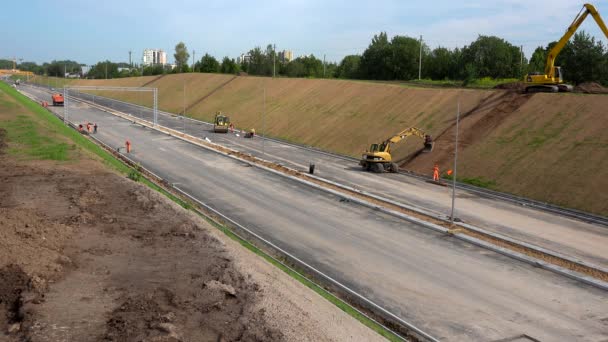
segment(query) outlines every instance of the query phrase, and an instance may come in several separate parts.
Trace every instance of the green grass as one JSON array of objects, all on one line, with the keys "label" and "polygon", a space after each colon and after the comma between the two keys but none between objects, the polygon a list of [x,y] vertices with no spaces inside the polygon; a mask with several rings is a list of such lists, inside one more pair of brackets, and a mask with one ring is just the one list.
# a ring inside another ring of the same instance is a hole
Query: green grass
[{"label": "green grass", "polygon": [[[109,166],[115,170],[127,174],[131,168],[130,168],[94,143],[66,125],[54,115],[39,105],[17,91],[11,87],[4,83],[0,82],[0,91],[9,95],[14,98],[29,111],[36,114],[31,120],[49,132],[59,134],[68,138],[77,146],[98,156]],[[42,152],[51,154],[60,148],[55,148],[50,151]],[[9,138],[12,133],[8,132]]]},{"label": "green grass", "polygon": [[[14,97],[20,103],[36,114],[38,119],[44,122],[72,140],[74,144],[83,148],[100,157],[107,165],[120,172],[127,175],[137,173],[137,179],[143,184],[165,196],[187,210],[192,210],[193,206],[146,178],[140,175],[136,169],[130,167],[96,144],[62,123],[59,119],[6,84],[0,82],[0,90]],[[203,217],[206,221],[232,239],[306,286],[345,312],[390,341],[402,341],[402,339],[360,313],[348,304],[326,290],[312,282],[301,274],[286,266],[248,241],[241,238],[224,225],[219,223],[208,216],[196,210],[195,212]]]},{"label": "green grass", "polygon": [[68,154],[70,149],[74,149],[75,146],[69,147],[67,143],[59,141],[49,135],[40,135],[42,128],[35,122],[32,117],[24,115],[18,115],[15,119],[8,121],[0,121],[0,127],[6,129],[8,140],[12,143],[8,153],[22,157],[26,157],[39,160],[50,160],[65,161],[71,158]]},{"label": "green grass", "polygon": [[[457,180],[458,182],[475,186],[482,188],[492,189],[496,189],[497,185],[496,181],[491,180],[487,180],[482,177],[466,177],[462,178],[458,177]],[[445,175],[441,177],[448,180],[453,180],[453,176],[449,175]]]}]

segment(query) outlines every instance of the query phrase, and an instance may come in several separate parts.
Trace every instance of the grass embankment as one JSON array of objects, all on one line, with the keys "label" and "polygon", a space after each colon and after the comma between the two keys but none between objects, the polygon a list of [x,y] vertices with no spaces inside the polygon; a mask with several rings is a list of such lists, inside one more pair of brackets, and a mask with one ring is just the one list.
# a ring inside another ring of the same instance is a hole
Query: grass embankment
[{"label": "grass embankment", "polygon": [[[100,147],[76,131],[63,124],[59,119],[37,104],[4,83],[0,82],[0,128],[6,128],[10,152],[21,158],[33,158],[41,160],[74,161],[78,160],[80,152],[85,151],[97,156],[113,169],[138,181],[166,196],[187,210],[193,210],[193,205],[168,191],[146,178],[142,177],[138,171],[128,166]],[[400,338],[360,313],[345,302],[311,281],[293,269],[286,266],[250,242],[240,237],[224,225],[209,216],[202,215],[204,219],[232,239],[314,291],[346,313],[358,320],[365,325],[390,341],[403,341]],[[197,210],[197,214],[203,214]]]}]

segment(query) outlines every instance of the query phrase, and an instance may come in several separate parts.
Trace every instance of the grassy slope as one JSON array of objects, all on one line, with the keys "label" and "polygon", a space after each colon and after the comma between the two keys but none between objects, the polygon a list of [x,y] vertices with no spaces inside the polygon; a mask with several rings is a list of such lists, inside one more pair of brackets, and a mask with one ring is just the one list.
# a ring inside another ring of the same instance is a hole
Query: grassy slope
[{"label": "grassy slope", "polygon": [[608,167],[608,122],[605,110],[608,106],[608,96],[569,94],[536,94],[480,142],[466,149],[462,155],[463,174],[467,176],[480,176],[496,182],[496,187],[501,190],[561,205],[597,213],[608,215],[608,180],[606,171]]},{"label": "grassy slope", "polygon": [[[187,112],[187,115],[210,121],[217,109],[228,113],[237,127],[244,128],[255,127],[258,132],[263,132],[263,90],[266,89],[266,128],[269,135],[357,157],[365,147],[409,126],[417,126],[436,136],[453,124],[456,104],[460,100],[462,113],[466,113],[481,101],[500,97],[496,91],[418,88],[396,84],[336,80],[276,79],[257,77],[239,77]],[[495,189],[601,214],[608,215],[607,178],[602,175],[608,164],[607,120],[603,119],[604,109],[608,107],[608,96],[567,94],[536,94],[518,109],[484,132],[468,132],[483,136],[475,142],[461,145],[459,176],[490,185]],[[183,85],[186,81],[186,107],[232,77],[228,75],[189,74],[165,76],[149,85],[160,89],[159,104],[162,109],[181,113],[183,106]],[[153,78],[134,78],[130,79],[92,81],[96,84],[119,85],[134,85],[149,81]],[[398,146],[395,152],[398,160],[419,148],[419,142],[414,139]],[[432,155],[415,162],[413,169],[424,173],[434,161]],[[120,98],[134,101],[134,94],[113,94]],[[442,171],[452,166],[443,158],[441,162]],[[90,81],[78,81],[79,84],[91,84]]]}]

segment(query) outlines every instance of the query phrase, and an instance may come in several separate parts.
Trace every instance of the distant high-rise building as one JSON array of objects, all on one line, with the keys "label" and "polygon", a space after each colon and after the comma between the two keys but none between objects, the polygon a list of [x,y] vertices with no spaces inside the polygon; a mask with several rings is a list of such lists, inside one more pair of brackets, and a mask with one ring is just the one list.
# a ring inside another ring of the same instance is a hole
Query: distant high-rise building
[{"label": "distant high-rise building", "polygon": [[143,52],[143,59],[142,61],[143,65],[147,66],[152,65],[156,65],[158,64],[163,65],[167,64],[167,57],[166,52],[165,52],[161,49],[145,49]]},{"label": "distant high-rise building", "polygon": [[289,50],[283,50],[278,53],[278,58],[279,56],[280,61],[285,62],[289,62],[293,60],[293,51]]}]

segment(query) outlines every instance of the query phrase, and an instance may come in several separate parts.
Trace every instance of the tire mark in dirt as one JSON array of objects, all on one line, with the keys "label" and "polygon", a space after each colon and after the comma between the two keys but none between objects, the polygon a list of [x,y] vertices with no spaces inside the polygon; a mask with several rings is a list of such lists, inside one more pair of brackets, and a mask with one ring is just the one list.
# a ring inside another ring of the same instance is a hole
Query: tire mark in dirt
[{"label": "tire mark in dirt", "polygon": [[[495,129],[500,126],[508,116],[516,111],[526,103],[535,94],[522,94],[516,91],[506,91],[502,92],[498,92],[484,99],[472,109],[460,115],[460,122],[459,145],[464,149],[477,143],[487,136]],[[435,143],[435,148],[433,152],[424,154],[419,151],[410,155],[399,161],[399,165],[403,168],[417,172],[424,172],[430,170],[433,164],[437,163],[442,166],[446,166],[452,163],[454,147],[456,119],[451,119],[452,123],[438,135],[434,137]]]},{"label": "tire mark in dirt", "polygon": [[193,108],[212,95],[224,87],[228,84],[235,80],[238,76],[233,76],[232,78],[213,89],[207,94],[203,96],[198,99],[193,103],[186,107],[186,111],[190,111]]}]

